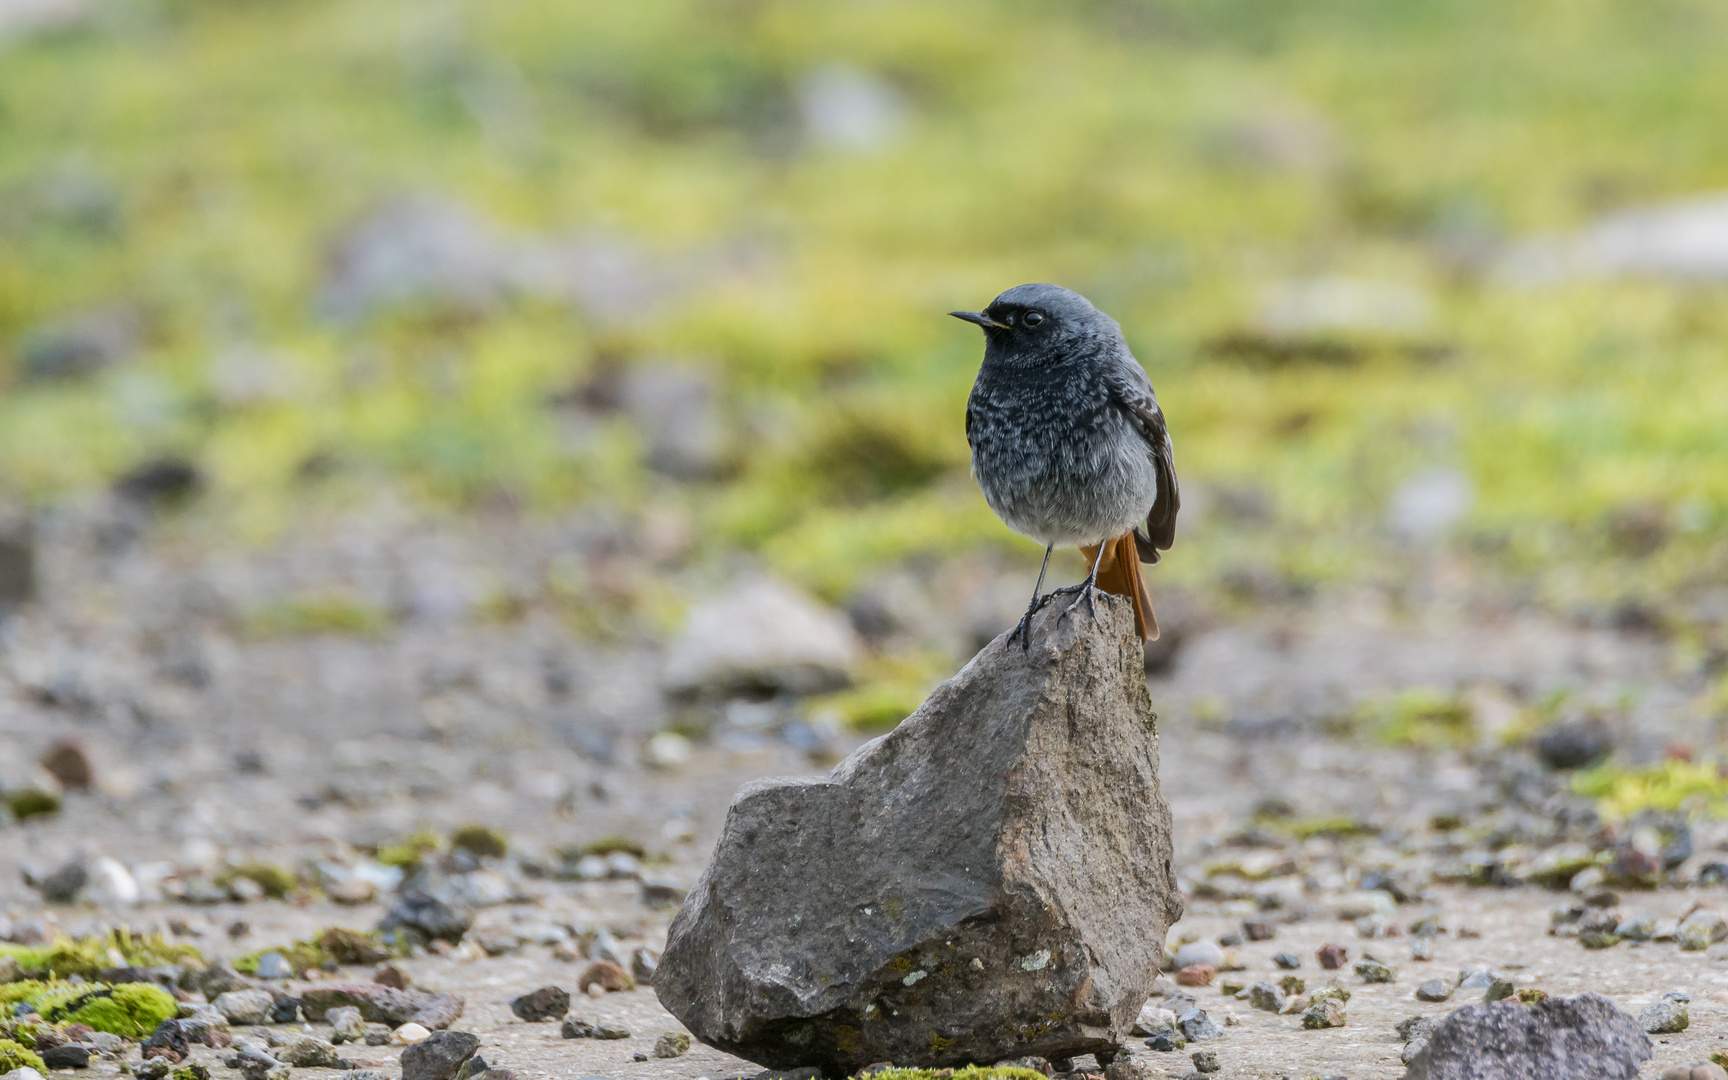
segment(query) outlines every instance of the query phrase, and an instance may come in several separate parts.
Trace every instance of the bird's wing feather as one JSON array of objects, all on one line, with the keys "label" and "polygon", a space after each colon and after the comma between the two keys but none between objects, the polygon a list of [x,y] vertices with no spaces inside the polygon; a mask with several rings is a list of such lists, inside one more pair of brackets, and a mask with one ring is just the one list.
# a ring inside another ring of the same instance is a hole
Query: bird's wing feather
[{"label": "bird's wing feather", "polygon": [[1155,563],[1161,559],[1160,551],[1169,549],[1174,544],[1176,520],[1180,505],[1180,490],[1174,467],[1172,443],[1163,414],[1150,381],[1138,364],[1129,358],[1112,366],[1106,378],[1112,398],[1127,414],[1148,445],[1157,477],[1157,493],[1155,501],[1148,513],[1144,530],[1135,529],[1136,547],[1142,562]]}]

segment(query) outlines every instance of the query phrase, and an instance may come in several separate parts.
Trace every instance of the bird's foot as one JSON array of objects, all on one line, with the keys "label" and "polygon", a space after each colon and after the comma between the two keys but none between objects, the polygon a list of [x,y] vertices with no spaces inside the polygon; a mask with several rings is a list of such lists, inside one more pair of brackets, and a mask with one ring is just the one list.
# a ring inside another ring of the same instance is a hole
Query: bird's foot
[{"label": "bird's foot", "polygon": [[1052,595],[1076,591],[1081,593],[1059,613],[1058,620],[1066,617],[1084,603],[1091,618],[1096,621],[1095,595],[1097,591],[1093,579],[1089,578],[1078,585],[1057,590]]},{"label": "bird's foot", "polygon": [[1021,641],[1024,651],[1029,651],[1031,623],[1033,617],[1057,594],[1053,592],[1034,599],[1009,636],[1008,642],[1011,646],[1017,638]]}]

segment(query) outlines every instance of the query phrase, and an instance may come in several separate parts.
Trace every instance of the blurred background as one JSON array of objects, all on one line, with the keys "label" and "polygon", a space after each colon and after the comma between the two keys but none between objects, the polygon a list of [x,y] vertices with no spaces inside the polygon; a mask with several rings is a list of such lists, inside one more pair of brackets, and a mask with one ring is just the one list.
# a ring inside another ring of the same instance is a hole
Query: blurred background
[{"label": "blurred background", "polygon": [[[1168,635],[1147,653],[1180,821],[1245,811],[1324,824],[1411,813],[1436,828],[1504,795],[1494,770],[1529,768],[1612,820],[1728,803],[1710,753],[1728,702],[1728,64],[1728,9],[1700,0],[1482,2],[1089,0],[1056,6],[978,0],[640,0],[627,4],[424,0],[0,0],[0,726],[4,856],[28,876],[124,846],[138,889],[186,896],[268,855],[298,876],[272,889],[326,889],[400,839],[479,821],[562,868],[607,836],[699,866],[731,790],[752,774],[824,768],[859,740],[892,726],[1022,609],[1041,553],[993,518],[968,475],[962,409],[982,352],[978,332],[945,316],[1028,280],[1075,287],[1119,320],[1168,412],[1185,495],[1178,545],[1150,577]],[[34,899],[12,872],[2,895]]]}]

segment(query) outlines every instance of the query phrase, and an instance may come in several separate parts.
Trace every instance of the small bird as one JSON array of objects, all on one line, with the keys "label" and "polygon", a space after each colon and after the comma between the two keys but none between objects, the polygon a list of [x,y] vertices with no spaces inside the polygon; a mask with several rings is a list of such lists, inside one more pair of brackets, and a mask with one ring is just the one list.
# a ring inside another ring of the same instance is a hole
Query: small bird
[{"label": "small bird", "polygon": [[1140,563],[1156,563],[1172,545],[1180,498],[1171,440],[1150,380],[1128,349],[1119,325],[1076,292],[1050,284],[1023,284],[1002,293],[982,311],[956,311],[949,314],[982,327],[986,342],[983,362],[968,402],[965,422],[974,475],[989,506],[1011,529],[1047,547],[1030,606],[1012,634],[1028,649],[1032,616],[1050,599],[1039,595],[1052,550],[1058,545],[1079,547],[1091,568],[1083,583],[1050,594],[1081,593],[1062,613],[1069,614],[1083,599],[1094,616],[1093,588],[1130,597],[1141,639],[1157,640],[1159,631]]}]

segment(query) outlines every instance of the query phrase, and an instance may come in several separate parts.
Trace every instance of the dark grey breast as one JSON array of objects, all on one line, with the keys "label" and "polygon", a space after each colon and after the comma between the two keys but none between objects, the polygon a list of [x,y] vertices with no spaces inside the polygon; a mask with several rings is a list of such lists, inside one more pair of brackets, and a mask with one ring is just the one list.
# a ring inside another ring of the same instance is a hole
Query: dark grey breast
[{"label": "dark grey breast", "polygon": [[1134,530],[1141,561],[1156,562],[1173,541],[1179,495],[1169,435],[1150,380],[1130,352],[1117,323],[1077,293],[1049,284],[1030,284],[1003,292],[983,311],[954,313],[983,327],[986,338],[985,358],[968,403],[966,422],[975,475],[988,503],[1010,527],[1042,543],[1091,544]]}]

